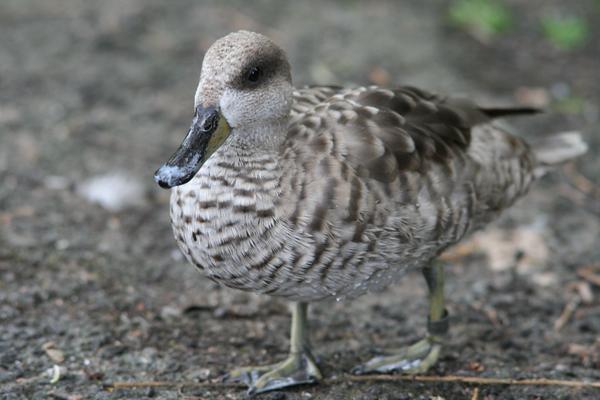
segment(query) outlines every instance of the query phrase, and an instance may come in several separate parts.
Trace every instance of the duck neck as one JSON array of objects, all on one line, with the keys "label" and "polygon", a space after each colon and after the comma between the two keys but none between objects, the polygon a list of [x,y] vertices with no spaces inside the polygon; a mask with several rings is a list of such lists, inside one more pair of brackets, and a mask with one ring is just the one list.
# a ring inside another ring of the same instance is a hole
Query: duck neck
[{"label": "duck neck", "polygon": [[244,177],[256,183],[277,180],[281,177],[280,158],[282,145],[285,139],[287,130],[287,121],[278,121],[268,124],[262,124],[258,126],[245,126],[241,128],[233,128],[228,139],[223,144],[211,157],[202,169],[206,171],[211,175],[218,175],[232,178],[241,177],[244,182]]},{"label": "duck neck", "polygon": [[223,147],[224,152],[243,155],[252,154],[260,155],[267,154],[275,154],[279,152],[287,133],[287,126],[288,122],[286,117],[286,119],[271,121],[265,125],[265,123],[233,128],[229,137]]}]

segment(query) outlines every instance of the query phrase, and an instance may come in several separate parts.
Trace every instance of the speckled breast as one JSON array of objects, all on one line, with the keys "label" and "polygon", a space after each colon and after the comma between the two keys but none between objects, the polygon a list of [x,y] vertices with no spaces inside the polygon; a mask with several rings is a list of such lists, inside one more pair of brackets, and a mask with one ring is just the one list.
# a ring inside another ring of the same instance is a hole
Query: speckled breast
[{"label": "speckled breast", "polygon": [[[204,272],[208,278],[226,286],[238,289],[285,297],[292,300],[312,301],[330,297],[355,297],[375,287],[383,287],[396,280],[408,269],[416,267],[435,254],[435,247],[425,246],[416,251],[413,246],[402,246],[398,240],[397,229],[389,229],[384,235],[382,228],[364,230],[364,241],[333,239],[323,236],[323,240],[291,223],[285,214],[289,212],[277,192],[278,180],[271,181],[266,174],[250,175],[236,174],[234,169],[225,174],[221,170],[218,176],[202,171],[192,181],[173,190],[171,198],[171,215],[173,231],[179,245],[188,260]],[[381,249],[389,249],[387,256]]]},{"label": "speckled breast", "polygon": [[[278,214],[286,210],[279,202],[279,175],[270,159],[238,160],[237,164],[223,159],[209,160],[198,174],[188,183],[172,190],[170,211],[173,230],[178,244],[188,260],[203,271],[210,279],[233,288],[274,294],[285,291],[285,282],[289,279],[286,262],[294,242],[290,231]],[[238,167],[242,161],[245,168]]]}]

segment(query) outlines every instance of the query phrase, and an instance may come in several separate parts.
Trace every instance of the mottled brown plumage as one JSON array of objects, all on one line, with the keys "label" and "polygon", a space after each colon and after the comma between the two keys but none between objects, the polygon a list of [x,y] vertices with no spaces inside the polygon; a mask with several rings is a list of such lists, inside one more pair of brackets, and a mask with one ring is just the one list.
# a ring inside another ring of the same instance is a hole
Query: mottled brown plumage
[{"label": "mottled brown plumage", "polygon": [[[485,109],[468,100],[440,96],[409,86],[390,89],[375,87],[344,88],[329,86],[317,86],[292,91],[289,65],[282,50],[262,35],[239,31],[216,42],[206,54],[196,98],[197,114],[217,109],[231,127],[229,137],[206,159],[202,158],[198,172],[187,182],[172,191],[171,216],[176,240],[187,257],[211,279],[229,287],[278,296],[302,302],[359,295],[372,288],[391,284],[407,270],[427,267],[435,256],[470,232],[488,223],[526,192],[543,167],[581,154],[586,148],[575,134],[561,136],[559,142],[567,150],[561,157],[553,158],[555,144],[538,153],[522,140],[493,123],[495,117],[535,112],[525,108]],[[443,305],[431,311],[434,319],[442,318]]]},{"label": "mottled brown plumage", "polygon": [[[328,87],[315,87],[296,91],[286,136],[278,152],[254,155],[248,148],[229,150],[225,144],[206,163],[191,182],[175,190],[172,214],[178,240],[191,261],[207,271],[209,277],[228,286],[287,297],[296,300],[315,300],[330,296],[358,295],[372,285],[379,286],[396,278],[406,269],[424,265],[441,250],[460,239],[469,230],[488,221],[525,191],[533,178],[534,155],[523,141],[492,125],[485,111],[468,101],[444,98],[410,87],[388,90],[375,87],[347,89]],[[264,196],[265,207],[257,207],[255,200]],[[227,190],[232,200],[218,202]],[[201,216],[214,211],[216,218]],[[215,243],[218,234],[224,237]]]}]

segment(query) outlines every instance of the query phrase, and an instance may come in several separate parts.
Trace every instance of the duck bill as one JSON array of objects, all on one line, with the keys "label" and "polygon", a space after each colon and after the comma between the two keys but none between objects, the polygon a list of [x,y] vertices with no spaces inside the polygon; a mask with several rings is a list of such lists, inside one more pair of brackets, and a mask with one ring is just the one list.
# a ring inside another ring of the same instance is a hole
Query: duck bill
[{"label": "duck bill", "polygon": [[230,129],[226,121],[222,116],[218,109],[214,107],[207,107],[197,106],[192,123],[186,136],[178,149],[165,164],[158,169],[154,175],[154,180],[163,188],[167,189],[187,183],[192,179],[204,163],[210,156],[225,140],[229,135]]}]

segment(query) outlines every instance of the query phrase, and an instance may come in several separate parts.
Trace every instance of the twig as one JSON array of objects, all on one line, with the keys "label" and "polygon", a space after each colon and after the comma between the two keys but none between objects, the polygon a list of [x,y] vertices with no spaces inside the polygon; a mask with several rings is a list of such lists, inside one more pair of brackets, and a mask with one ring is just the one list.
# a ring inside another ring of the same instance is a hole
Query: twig
[{"label": "twig", "polygon": [[578,269],[577,274],[582,278],[591,283],[595,285],[600,286],[600,275],[594,272],[600,267],[600,264],[593,264]]},{"label": "twig", "polygon": [[109,391],[122,389],[145,388],[151,387],[156,388],[180,388],[184,387],[199,388],[212,388],[216,389],[235,388],[242,388],[246,385],[234,383],[216,382],[211,381],[207,382],[199,382],[185,381],[181,382],[163,381],[132,381],[130,382],[114,382],[103,384],[103,389]]},{"label": "twig", "polygon": [[577,172],[572,164],[566,165],[563,170],[567,178],[567,182],[563,185],[560,186],[560,192],[565,196],[575,203],[584,207],[593,214],[598,215],[599,211],[597,204],[600,197],[600,186],[599,186],[584,176]]},{"label": "twig", "polygon": [[347,376],[350,381],[408,381],[444,383],[462,383],[482,385],[529,385],[552,386],[562,386],[584,388],[600,388],[600,381],[594,381],[588,382],[584,381],[562,380],[548,379],[544,378],[536,379],[521,379],[499,378],[485,378],[473,376],[458,376],[454,375],[442,376],[427,376],[417,375],[413,376],[407,375],[372,375],[368,376]]},{"label": "twig", "polygon": [[479,396],[479,387],[475,387],[472,393],[471,400],[478,400]]},{"label": "twig", "polygon": [[554,323],[554,330],[558,332],[563,328],[570,319],[576,310],[580,303],[581,299],[579,295],[574,295],[571,299],[565,306],[561,314],[558,319]]},{"label": "twig", "polygon": [[572,282],[567,285],[567,290],[574,292],[580,296],[582,303],[589,304],[593,304],[594,296],[592,291],[590,282],[583,280]]},{"label": "twig", "polygon": [[[355,382],[380,382],[407,381],[441,383],[460,383],[478,385],[522,385],[545,386],[559,386],[583,388],[596,388],[600,389],[600,381],[580,381],[548,379],[543,378],[537,379],[486,378],[473,376],[464,376],[450,375],[446,376],[402,375],[366,375],[362,376],[344,375],[339,377],[325,380],[321,383],[331,385],[350,381]],[[184,387],[221,389],[230,388],[239,388],[245,386],[240,384],[230,384],[215,382],[181,382],[159,381],[140,381],[136,382],[116,382],[104,384],[103,388],[110,391],[122,389],[127,389],[148,387],[161,388],[179,388]]]},{"label": "twig", "polygon": [[574,187],[578,189],[581,192],[587,195],[597,196],[600,192],[600,187],[593,182],[582,174],[578,172],[573,164],[569,164],[564,166],[564,170],[566,174],[570,179]]}]

